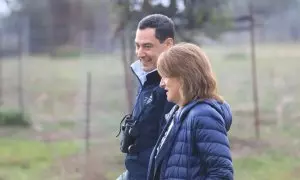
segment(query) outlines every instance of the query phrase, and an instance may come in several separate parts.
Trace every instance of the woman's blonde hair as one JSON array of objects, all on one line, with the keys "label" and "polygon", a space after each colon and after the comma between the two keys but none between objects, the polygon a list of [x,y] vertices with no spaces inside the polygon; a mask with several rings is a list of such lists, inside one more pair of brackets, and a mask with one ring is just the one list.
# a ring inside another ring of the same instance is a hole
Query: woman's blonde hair
[{"label": "woman's blonde hair", "polygon": [[160,55],[157,63],[158,69],[159,74],[163,77],[170,77],[179,78],[181,82],[182,88],[182,94],[184,99],[186,103],[192,100],[201,99],[205,99],[212,98],[218,101],[223,102],[222,97],[218,94],[217,89],[217,85],[215,77],[212,71],[210,62],[208,58],[200,47],[194,44],[188,43],[180,43],[175,45]]}]

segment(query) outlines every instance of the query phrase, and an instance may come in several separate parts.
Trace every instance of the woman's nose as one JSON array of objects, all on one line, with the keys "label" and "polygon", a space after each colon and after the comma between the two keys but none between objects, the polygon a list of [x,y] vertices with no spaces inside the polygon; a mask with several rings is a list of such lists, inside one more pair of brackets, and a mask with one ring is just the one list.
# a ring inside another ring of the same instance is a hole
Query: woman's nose
[{"label": "woman's nose", "polygon": [[163,88],[165,87],[165,84],[163,79],[161,79],[160,83],[160,87]]}]

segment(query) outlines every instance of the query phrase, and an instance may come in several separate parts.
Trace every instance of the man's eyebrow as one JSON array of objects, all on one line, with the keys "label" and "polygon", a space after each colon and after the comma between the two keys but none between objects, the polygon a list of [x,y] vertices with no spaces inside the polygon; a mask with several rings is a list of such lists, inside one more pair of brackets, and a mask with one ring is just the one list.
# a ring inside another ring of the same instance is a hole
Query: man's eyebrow
[{"label": "man's eyebrow", "polygon": [[144,43],[141,45],[146,46],[153,45],[153,44],[149,42],[148,43]]},{"label": "man's eyebrow", "polygon": [[135,42],[136,45],[144,46],[147,45],[153,45],[153,44],[149,42],[143,43],[141,43]]}]

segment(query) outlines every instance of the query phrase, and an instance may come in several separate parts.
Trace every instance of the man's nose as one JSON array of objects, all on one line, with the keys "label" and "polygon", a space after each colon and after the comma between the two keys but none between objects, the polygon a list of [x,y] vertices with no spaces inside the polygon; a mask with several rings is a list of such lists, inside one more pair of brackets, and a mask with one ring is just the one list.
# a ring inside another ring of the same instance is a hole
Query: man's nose
[{"label": "man's nose", "polygon": [[145,56],[145,54],[143,50],[141,49],[143,48],[140,48],[136,49],[136,54],[138,58],[141,58]]}]

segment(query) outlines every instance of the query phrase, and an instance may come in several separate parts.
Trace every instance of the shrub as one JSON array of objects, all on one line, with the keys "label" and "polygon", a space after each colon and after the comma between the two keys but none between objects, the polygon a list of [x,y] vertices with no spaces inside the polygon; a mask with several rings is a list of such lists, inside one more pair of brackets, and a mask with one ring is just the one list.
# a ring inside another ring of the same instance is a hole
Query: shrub
[{"label": "shrub", "polygon": [[21,111],[17,110],[5,110],[1,109],[0,112],[0,126],[14,126],[27,127],[31,126],[31,122],[29,117],[28,115],[24,113],[24,115]]}]

